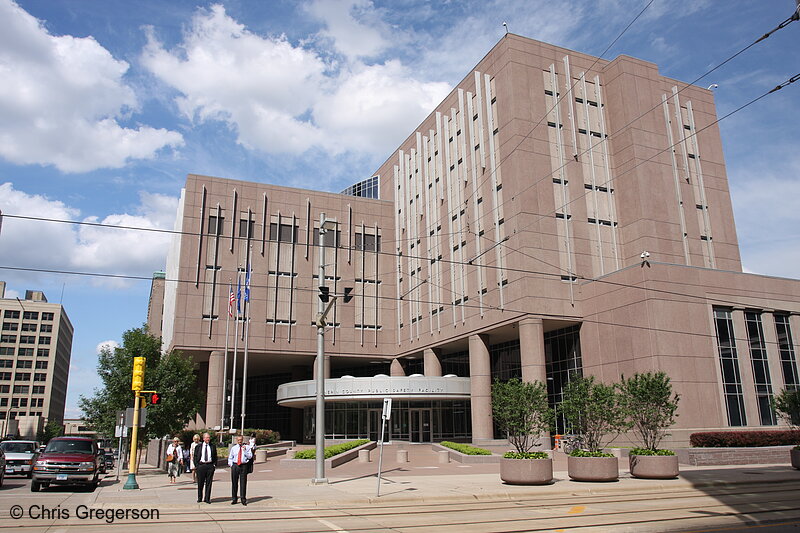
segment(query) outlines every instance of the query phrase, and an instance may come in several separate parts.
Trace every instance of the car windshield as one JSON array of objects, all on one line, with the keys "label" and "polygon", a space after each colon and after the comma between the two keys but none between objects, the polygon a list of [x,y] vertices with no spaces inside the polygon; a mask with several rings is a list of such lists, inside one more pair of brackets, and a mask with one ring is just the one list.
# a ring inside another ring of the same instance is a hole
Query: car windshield
[{"label": "car windshield", "polygon": [[54,440],[49,442],[44,453],[74,453],[89,454],[93,453],[91,442],[78,440]]},{"label": "car windshield", "polygon": [[9,453],[33,453],[35,450],[35,443],[23,442],[4,442],[0,444],[0,448],[2,448],[4,452]]}]

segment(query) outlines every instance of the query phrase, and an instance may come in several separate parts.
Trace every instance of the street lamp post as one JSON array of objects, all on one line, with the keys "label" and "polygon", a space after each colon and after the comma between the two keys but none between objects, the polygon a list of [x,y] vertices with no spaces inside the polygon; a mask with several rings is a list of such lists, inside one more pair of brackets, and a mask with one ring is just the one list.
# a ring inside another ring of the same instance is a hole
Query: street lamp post
[{"label": "street lamp post", "polygon": [[[326,304],[321,297],[318,302],[318,314],[316,322],[317,332],[316,391],[315,424],[315,442],[316,446],[315,461],[315,478],[311,480],[313,484],[327,484],[328,481],[325,476],[324,438],[325,420],[324,388],[325,382],[324,345],[325,316],[335,301],[335,297],[328,305],[326,310]],[[336,229],[336,221],[332,219],[326,219],[325,213],[321,213],[320,217],[319,238],[319,257],[318,286],[321,288],[325,287],[325,236],[328,231]]]}]

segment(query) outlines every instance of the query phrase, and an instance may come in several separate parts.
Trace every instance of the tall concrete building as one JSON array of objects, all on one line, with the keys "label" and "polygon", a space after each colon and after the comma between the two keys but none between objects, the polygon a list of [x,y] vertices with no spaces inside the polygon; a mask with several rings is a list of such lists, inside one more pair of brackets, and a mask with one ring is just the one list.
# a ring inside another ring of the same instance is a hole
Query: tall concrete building
[{"label": "tall concrete building", "polygon": [[[243,344],[247,342],[246,426],[270,427],[299,440],[312,435],[318,262],[326,264],[326,284],[335,293],[352,286],[355,300],[337,304],[326,335],[326,435],[334,439],[377,435],[382,397],[395,398],[390,434],[394,440],[428,441],[448,438],[487,442],[501,437],[492,425],[490,382],[515,377],[546,382],[551,405],[557,406],[570,373],[579,372],[609,382],[638,372],[665,370],[682,398],[673,440],[683,444],[695,430],[736,427],[761,428],[778,424],[769,400],[781,387],[798,387],[797,338],[800,328],[800,281],[743,273],[712,92],[661,76],[656,65],[624,55],[608,61],[511,34],[504,37],[372,175],[339,194],[190,175],[180,201],[175,239],[168,258],[163,301],[163,336],[166,346],[186,351],[200,364],[200,381],[209,394],[200,425],[240,424]],[[229,287],[243,277],[252,265],[249,336],[240,328],[225,341]],[[318,222],[323,212],[338,223],[323,249],[318,246]],[[222,393],[234,389],[233,414]]]},{"label": "tall concrete building", "polygon": [[0,282],[0,320],[2,324],[0,334],[0,424],[3,436],[9,433],[35,438],[37,432],[49,421],[63,423],[73,334],[73,327],[64,309],[60,304],[48,303],[43,292],[27,290],[24,298],[5,298],[5,282]]}]

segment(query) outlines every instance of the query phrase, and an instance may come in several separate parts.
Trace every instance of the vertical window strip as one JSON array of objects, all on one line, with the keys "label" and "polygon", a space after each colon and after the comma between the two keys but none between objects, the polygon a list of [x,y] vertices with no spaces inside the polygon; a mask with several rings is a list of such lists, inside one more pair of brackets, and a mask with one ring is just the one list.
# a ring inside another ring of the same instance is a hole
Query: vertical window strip
[{"label": "vertical window strip", "polygon": [[613,247],[613,253],[615,264],[615,270],[620,268],[617,239],[616,210],[613,192],[612,178],[610,166],[607,137],[607,130],[605,122],[605,111],[600,83],[600,78],[596,75],[594,79],[595,87],[595,98],[598,104],[598,113],[600,121],[600,132],[604,141],[602,145],[604,163],[605,177],[604,185],[608,191],[606,198],[612,222],[611,231]]},{"label": "vertical window strip", "polygon": [[738,362],[738,354],[735,342],[734,327],[731,310],[727,309],[715,308],[714,313],[715,326],[720,362],[722,382],[729,426],[747,426],[740,370]]},{"label": "vertical window strip", "polygon": [[760,312],[746,311],[745,316],[755,388],[756,398],[758,406],[761,425],[777,425],[777,420],[772,405],[772,399],[773,395],[765,340]]},{"label": "vertical window strip", "polygon": [[196,276],[195,287],[199,288],[200,271],[202,258],[202,254],[204,229],[207,194],[207,190],[204,184],[202,187],[200,217],[200,230],[198,236],[198,252],[196,264]]},{"label": "vertical window strip", "polygon": [[800,388],[800,377],[796,360],[790,323],[789,315],[774,314],[776,329],[777,340],[784,380],[785,389],[796,390]]}]

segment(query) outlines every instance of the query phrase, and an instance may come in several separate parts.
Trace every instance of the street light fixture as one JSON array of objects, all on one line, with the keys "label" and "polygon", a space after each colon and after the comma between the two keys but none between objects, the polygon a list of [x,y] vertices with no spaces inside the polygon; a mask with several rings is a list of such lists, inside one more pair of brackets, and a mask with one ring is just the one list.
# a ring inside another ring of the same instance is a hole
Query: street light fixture
[{"label": "street light fixture", "polygon": [[[316,391],[315,424],[315,440],[316,448],[315,459],[316,467],[315,476],[312,480],[312,484],[327,484],[328,480],[325,476],[324,437],[325,420],[324,403],[325,370],[324,359],[324,340],[325,318],[336,300],[336,296],[332,295],[327,303],[320,297],[318,303],[318,313],[316,322],[317,332]],[[319,238],[319,261],[318,284],[320,291],[320,296],[329,294],[329,289],[325,284],[325,236],[328,231],[335,231],[337,224],[336,219],[327,219],[325,213],[321,213],[320,217]]]}]

